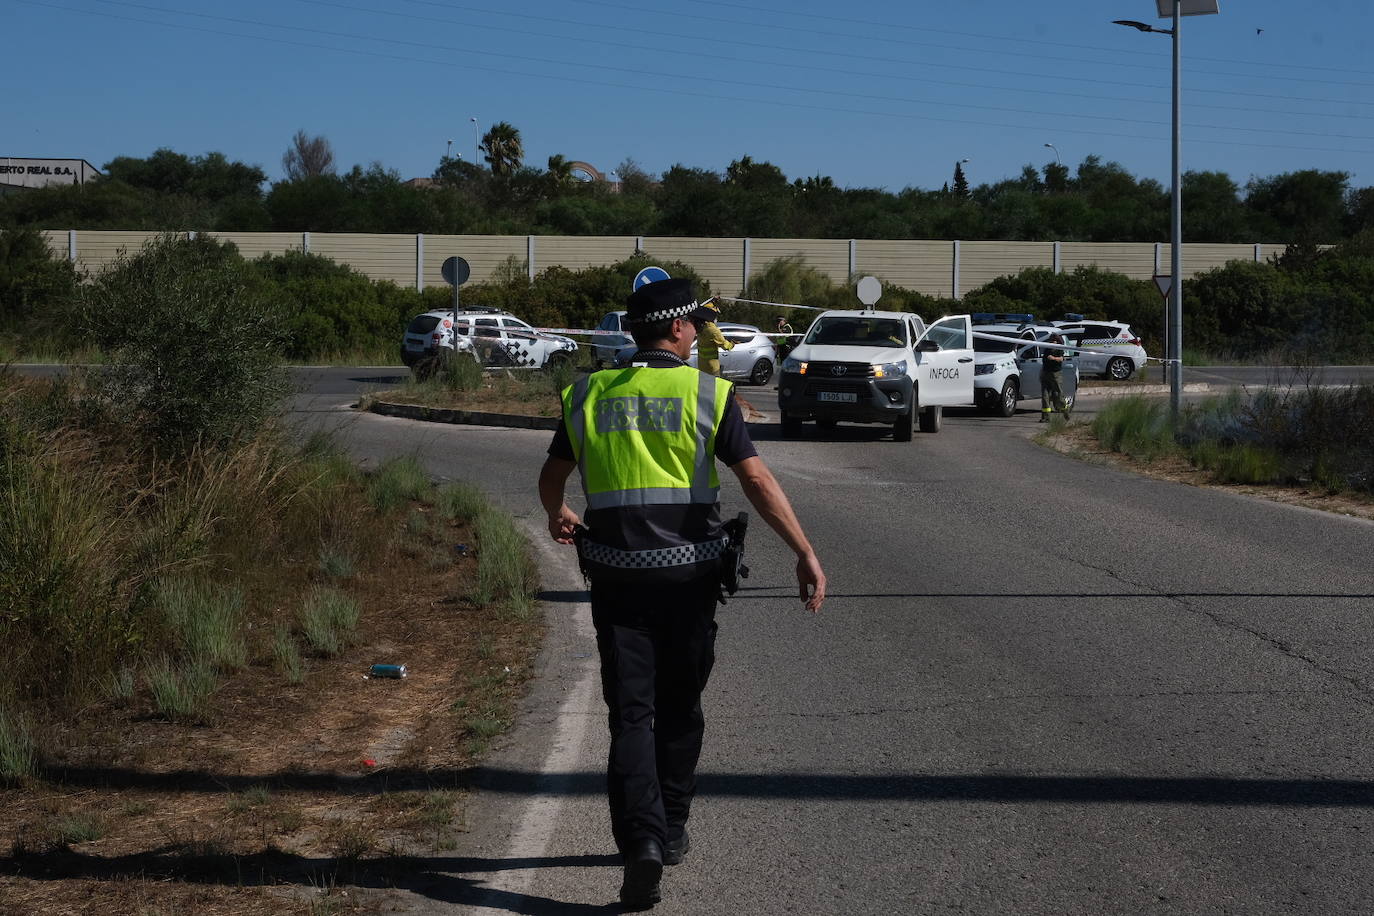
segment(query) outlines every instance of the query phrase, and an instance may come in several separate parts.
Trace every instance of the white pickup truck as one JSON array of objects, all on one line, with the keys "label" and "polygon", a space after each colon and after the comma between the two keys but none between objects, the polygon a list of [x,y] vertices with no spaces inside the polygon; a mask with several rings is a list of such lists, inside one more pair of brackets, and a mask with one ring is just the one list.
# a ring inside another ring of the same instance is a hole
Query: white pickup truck
[{"label": "white pickup truck", "polygon": [[918,424],[922,432],[939,432],[944,407],[970,405],[974,399],[974,355],[970,315],[945,316],[928,327],[913,313],[866,310],[831,310],[817,317],[798,346],[783,360],[778,399],[783,437],[799,438],[806,420],[815,420],[823,429],[844,422],[891,424],[895,441],[910,441]]}]

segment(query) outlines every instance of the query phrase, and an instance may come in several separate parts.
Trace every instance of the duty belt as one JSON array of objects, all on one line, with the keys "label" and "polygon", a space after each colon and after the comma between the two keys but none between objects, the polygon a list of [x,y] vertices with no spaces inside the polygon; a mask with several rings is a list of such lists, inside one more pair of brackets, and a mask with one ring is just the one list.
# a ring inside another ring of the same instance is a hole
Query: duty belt
[{"label": "duty belt", "polygon": [[719,558],[724,554],[729,542],[728,538],[645,550],[625,550],[596,543],[584,538],[580,544],[583,560],[605,566],[624,569],[646,569],[682,566]]}]

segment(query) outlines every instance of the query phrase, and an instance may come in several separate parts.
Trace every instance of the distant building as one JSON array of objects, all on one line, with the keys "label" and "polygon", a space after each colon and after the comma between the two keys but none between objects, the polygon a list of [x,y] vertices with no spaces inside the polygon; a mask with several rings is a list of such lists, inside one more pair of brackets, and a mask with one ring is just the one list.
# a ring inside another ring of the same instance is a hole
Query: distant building
[{"label": "distant building", "polygon": [[79,185],[103,175],[85,159],[44,159],[17,157],[0,157],[0,192],[8,193],[23,189],[40,188],[55,185]]}]

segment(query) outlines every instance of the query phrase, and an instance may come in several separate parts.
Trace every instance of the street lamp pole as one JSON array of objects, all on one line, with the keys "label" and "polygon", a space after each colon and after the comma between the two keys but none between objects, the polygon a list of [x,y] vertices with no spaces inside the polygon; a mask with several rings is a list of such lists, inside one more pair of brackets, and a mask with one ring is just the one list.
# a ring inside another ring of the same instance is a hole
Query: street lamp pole
[{"label": "street lamp pole", "polygon": [[470,122],[472,123],[474,132],[474,164],[480,164],[480,152],[479,131],[478,120],[474,117],[470,117]]},{"label": "street lamp pole", "polygon": [[1052,143],[1043,143],[1044,146],[1053,150],[1056,156],[1056,160],[1057,164],[1062,166],[1062,160],[1056,146]]},{"label": "street lamp pole", "polygon": [[1172,20],[1172,29],[1159,29],[1142,22],[1130,20],[1114,20],[1115,24],[1125,25],[1146,32],[1169,34],[1172,40],[1172,151],[1171,184],[1171,271],[1170,304],[1166,330],[1166,358],[1171,369],[1170,405],[1176,419],[1181,407],[1182,377],[1182,285],[1181,245],[1182,239],[1181,198],[1181,54],[1180,46],[1181,18],[1186,15],[1219,14],[1219,0],[1156,0],[1157,13],[1162,18],[1169,16]]},{"label": "street lamp pole", "polygon": [[1171,272],[1172,279],[1170,308],[1168,356],[1172,359],[1170,382],[1170,405],[1173,416],[1177,421],[1181,407],[1182,379],[1182,279],[1181,250],[1182,239],[1181,200],[1181,54],[1180,46],[1182,0],[1172,0],[1172,168],[1171,201]]}]

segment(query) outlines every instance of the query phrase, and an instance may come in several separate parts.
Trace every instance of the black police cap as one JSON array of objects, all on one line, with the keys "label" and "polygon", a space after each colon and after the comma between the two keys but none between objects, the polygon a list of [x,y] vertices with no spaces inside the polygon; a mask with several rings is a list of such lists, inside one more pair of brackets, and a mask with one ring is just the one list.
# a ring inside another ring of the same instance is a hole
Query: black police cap
[{"label": "black police cap", "polygon": [[684,278],[670,278],[641,286],[628,297],[626,321],[635,324],[650,324],[660,321],[678,318],[690,319],[695,318],[713,321],[719,319],[719,314],[714,310],[699,303],[696,299],[691,281]]}]

